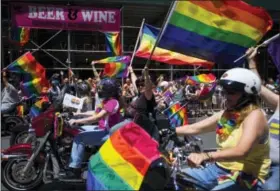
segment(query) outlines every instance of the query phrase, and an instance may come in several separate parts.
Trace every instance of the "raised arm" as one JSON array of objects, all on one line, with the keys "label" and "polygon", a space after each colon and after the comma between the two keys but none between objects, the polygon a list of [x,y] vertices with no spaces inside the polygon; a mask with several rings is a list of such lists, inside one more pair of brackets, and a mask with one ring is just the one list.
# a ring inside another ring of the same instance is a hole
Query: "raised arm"
[{"label": "raised arm", "polygon": [[147,100],[151,100],[153,95],[153,85],[149,75],[149,71],[147,67],[145,67],[143,72],[145,83],[145,96]]},{"label": "raised arm", "polygon": [[100,77],[95,67],[94,63],[92,63],[92,65],[93,73],[97,80],[100,81]]},{"label": "raised arm", "polygon": [[[276,109],[278,104],[279,104],[279,95],[276,94],[264,86],[262,84],[261,91],[261,97],[266,104],[270,107],[275,110]],[[248,54],[247,58],[249,65],[249,69],[255,73],[260,77],[260,76],[257,69],[257,64],[256,60],[257,48],[250,48],[249,50],[248,48],[247,54]]]}]

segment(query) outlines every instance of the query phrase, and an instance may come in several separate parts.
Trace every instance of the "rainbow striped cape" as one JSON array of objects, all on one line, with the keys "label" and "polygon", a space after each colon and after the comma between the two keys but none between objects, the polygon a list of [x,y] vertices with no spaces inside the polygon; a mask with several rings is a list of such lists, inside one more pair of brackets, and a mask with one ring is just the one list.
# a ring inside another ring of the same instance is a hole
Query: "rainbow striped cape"
[{"label": "rainbow striped cape", "polygon": [[176,1],[172,10],[166,27],[159,43],[159,47],[172,51],[218,63],[232,64],[234,60],[244,54],[248,48],[257,44],[272,26],[273,21],[266,11],[260,8],[254,7],[240,0],[223,0],[207,1],[190,0],[186,1]]},{"label": "rainbow striped cape", "polygon": [[175,103],[175,104],[171,106],[171,107],[164,111],[164,114],[169,118],[171,127],[174,128],[184,125],[187,125],[188,123],[187,111],[186,107],[182,107],[180,103]]},{"label": "rainbow striped cape", "polygon": [[[192,65],[204,67],[209,69],[213,67],[214,63],[212,62],[193,57],[178,53],[179,52],[172,51],[158,47],[156,47],[151,59],[157,61],[169,64],[180,65]],[[150,25],[145,24],[142,31],[142,35],[140,44],[138,49],[136,52],[135,56],[149,59],[151,53],[157,37],[159,33],[159,30],[154,27]]]},{"label": "rainbow striped cape", "polygon": [[158,150],[158,143],[149,136],[147,132],[133,122],[132,122],[113,133],[100,149],[98,153],[92,156],[89,162],[89,167],[87,179],[87,190],[139,190],[143,182],[145,176],[152,162],[160,158],[160,153]]}]

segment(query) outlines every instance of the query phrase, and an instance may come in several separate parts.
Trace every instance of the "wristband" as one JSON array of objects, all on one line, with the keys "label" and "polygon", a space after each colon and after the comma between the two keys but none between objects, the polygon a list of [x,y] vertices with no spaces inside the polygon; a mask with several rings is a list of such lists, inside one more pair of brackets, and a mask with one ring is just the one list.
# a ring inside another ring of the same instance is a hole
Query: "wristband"
[{"label": "wristband", "polygon": [[249,67],[249,69],[256,69],[256,67]]},{"label": "wristband", "polygon": [[208,157],[208,161],[213,162],[213,158],[210,153],[206,152],[205,151],[205,155]]}]

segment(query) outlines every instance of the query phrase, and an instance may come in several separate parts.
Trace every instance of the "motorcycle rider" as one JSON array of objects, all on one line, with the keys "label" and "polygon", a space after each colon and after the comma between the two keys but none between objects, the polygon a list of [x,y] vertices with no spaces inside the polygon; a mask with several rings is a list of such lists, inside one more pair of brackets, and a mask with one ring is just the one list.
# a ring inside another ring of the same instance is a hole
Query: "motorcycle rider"
[{"label": "motorcycle rider", "polygon": [[84,81],[77,84],[77,91],[78,97],[84,100],[83,106],[81,110],[81,112],[91,111],[92,109],[92,99],[90,95],[90,91],[91,91],[88,83]]},{"label": "motorcycle rider", "polygon": [[226,99],[226,109],[202,121],[189,125],[176,128],[177,135],[193,135],[207,132],[216,131],[216,141],[218,145],[218,150],[214,152],[192,153],[188,156],[188,165],[198,167],[205,161],[213,162],[203,168],[189,168],[183,169],[183,172],[196,179],[198,183],[203,185],[209,190],[245,190],[250,189],[255,190],[259,190],[266,179],[268,174],[271,161],[269,157],[269,132],[265,115],[261,109],[258,102],[261,89],[261,80],[256,74],[249,70],[241,68],[234,68],[224,73],[220,79],[219,83],[223,88]]},{"label": "motorcycle rider", "polygon": [[8,114],[15,110],[16,109],[16,105],[20,100],[19,96],[18,91],[15,87],[15,79],[13,79],[10,77],[8,78],[6,71],[3,71],[2,74],[2,78],[3,86],[1,87],[5,87],[2,89],[1,100],[1,114]]},{"label": "motorcycle rider", "polygon": [[125,118],[128,118],[127,122],[131,121],[132,120],[137,124],[148,132],[154,139],[158,140],[159,137],[157,127],[152,123],[150,119],[150,115],[152,115],[155,119],[155,115],[154,108],[156,107],[156,103],[155,98],[153,91],[153,85],[149,75],[149,71],[147,67],[144,68],[143,73],[143,77],[141,77],[137,78],[131,66],[129,68],[129,72],[131,76],[131,79],[132,83],[137,90],[138,94],[139,95],[135,97],[130,104],[125,106]]},{"label": "motorcycle rider", "polygon": [[80,174],[80,169],[84,154],[85,145],[93,145],[97,146],[101,145],[108,134],[111,127],[120,122],[120,105],[118,101],[120,94],[120,90],[119,83],[118,85],[115,79],[102,79],[97,88],[97,92],[102,101],[95,111],[90,111],[82,113],[76,113],[75,115],[83,116],[86,118],[78,119],[71,119],[69,122],[70,125],[77,124],[87,124],[98,121],[98,126],[90,125],[80,127],[86,130],[77,135],[74,139],[72,147],[71,156],[69,167],[71,168],[66,172],[67,178],[77,178]]},{"label": "motorcycle rider", "polygon": [[59,85],[60,85],[59,81],[60,81],[59,75],[58,74],[54,74],[51,78],[50,82],[51,86],[51,87],[48,92],[49,96],[49,100],[52,102],[54,102],[54,100],[57,99],[55,98],[59,96],[61,91]]},{"label": "motorcycle rider", "polygon": [[[280,139],[279,134],[279,112],[280,108],[279,106],[280,102],[279,99],[279,95],[275,94],[273,91],[262,85],[261,89],[261,93],[260,95],[262,99],[268,106],[275,111],[274,113],[268,121],[269,129],[270,127],[270,157],[272,161],[272,163],[270,169],[269,178],[268,178],[263,186],[264,191],[265,190],[279,190],[279,148],[280,144],[279,139]],[[247,58],[249,65],[249,69],[254,72],[259,76],[260,76],[257,69],[256,60],[257,48],[250,48],[247,52]],[[278,78],[280,81],[280,77],[278,74]]]}]

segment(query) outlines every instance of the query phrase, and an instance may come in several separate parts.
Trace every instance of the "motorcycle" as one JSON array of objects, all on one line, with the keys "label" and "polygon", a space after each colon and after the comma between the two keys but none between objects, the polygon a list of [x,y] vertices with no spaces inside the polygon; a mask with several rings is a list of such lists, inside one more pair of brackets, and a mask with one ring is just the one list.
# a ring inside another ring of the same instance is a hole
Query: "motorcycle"
[{"label": "motorcycle", "polygon": [[[26,98],[27,97],[22,98],[19,102],[14,105],[14,110],[8,114],[1,114],[1,132],[4,135],[8,134],[9,136],[14,131],[15,127],[22,126],[25,124],[26,124],[26,116],[28,113],[30,108],[28,102],[34,98],[34,96],[33,96]],[[24,111],[23,116],[20,116],[20,115],[17,109],[20,106],[22,106]]]},{"label": "motorcycle", "polygon": [[[10,190],[18,191],[19,190],[34,190],[44,183],[48,183],[60,177],[59,173],[64,170],[67,165],[71,151],[72,142],[74,137],[83,130],[80,128],[71,128],[67,122],[71,116],[68,114],[54,114],[54,108],[50,107],[46,113],[45,111],[43,117],[45,123],[43,124],[33,126],[29,129],[28,134],[29,143],[14,145],[1,153],[2,163],[1,162],[2,170],[2,182],[4,186]],[[86,148],[87,155],[89,158],[96,148]],[[52,121],[56,122],[52,125]],[[51,118],[54,117],[54,120]]]}]

